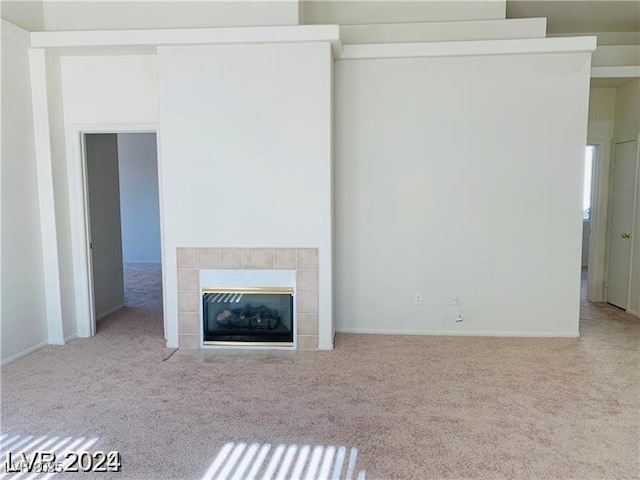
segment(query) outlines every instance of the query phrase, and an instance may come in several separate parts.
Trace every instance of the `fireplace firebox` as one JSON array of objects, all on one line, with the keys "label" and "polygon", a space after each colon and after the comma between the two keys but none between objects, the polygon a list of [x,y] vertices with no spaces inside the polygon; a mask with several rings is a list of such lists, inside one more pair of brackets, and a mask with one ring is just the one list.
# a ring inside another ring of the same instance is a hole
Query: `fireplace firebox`
[{"label": "fireplace firebox", "polygon": [[293,288],[285,287],[265,287],[243,288],[206,288],[202,290],[203,334],[204,345],[269,346],[288,347],[293,346],[294,333],[293,328]]}]

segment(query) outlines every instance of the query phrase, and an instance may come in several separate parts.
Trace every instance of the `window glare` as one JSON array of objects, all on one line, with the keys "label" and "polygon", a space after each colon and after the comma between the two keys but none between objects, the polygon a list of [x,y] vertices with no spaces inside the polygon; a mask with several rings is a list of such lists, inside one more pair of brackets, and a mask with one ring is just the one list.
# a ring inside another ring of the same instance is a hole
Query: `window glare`
[{"label": "window glare", "polygon": [[591,190],[592,184],[593,162],[595,147],[591,145],[586,146],[585,159],[584,180],[583,195],[583,220],[591,220]]}]

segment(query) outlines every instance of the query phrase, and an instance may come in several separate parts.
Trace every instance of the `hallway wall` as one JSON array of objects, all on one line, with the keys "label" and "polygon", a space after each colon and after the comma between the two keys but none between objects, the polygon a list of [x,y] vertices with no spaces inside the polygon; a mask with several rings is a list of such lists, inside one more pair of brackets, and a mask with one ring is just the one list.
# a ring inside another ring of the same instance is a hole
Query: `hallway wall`
[{"label": "hallway wall", "polygon": [[118,155],[119,173],[122,247],[124,263],[161,263],[159,196],[156,133],[119,133],[118,138]]}]

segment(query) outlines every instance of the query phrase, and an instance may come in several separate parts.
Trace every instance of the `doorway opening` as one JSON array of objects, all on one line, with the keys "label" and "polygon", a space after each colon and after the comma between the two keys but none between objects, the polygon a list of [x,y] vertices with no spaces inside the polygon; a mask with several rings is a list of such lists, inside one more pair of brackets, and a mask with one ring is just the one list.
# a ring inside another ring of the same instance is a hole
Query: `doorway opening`
[{"label": "doorway opening", "polygon": [[163,336],[162,289],[162,269],[157,140],[156,132],[121,132],[117,133],[83,133],[86,200],[87,229],[91,308],[95,333],[108,328],[111,334],[137,327],[150,334],[157,333]]},{"label": "doorway opening", "polygon": [[585,149],[584,164],[583,192],[582,207],[582,250],[581,265],[582,269],[581,278],[581,299],[587,299],[588,272],[590,260],[590,251],[592,227],[592,216],[593,210],[592,206],[595,202],[595,176],[597,145],[587,145]]}]

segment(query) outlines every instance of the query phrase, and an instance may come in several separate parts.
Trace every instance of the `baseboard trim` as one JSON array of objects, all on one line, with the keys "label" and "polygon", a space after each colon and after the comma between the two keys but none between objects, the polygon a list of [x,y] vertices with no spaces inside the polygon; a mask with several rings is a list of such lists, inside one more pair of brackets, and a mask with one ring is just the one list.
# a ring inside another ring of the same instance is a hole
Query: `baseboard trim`
[{"label": "baseboard trim", "polygon": [[64,340],[65,344],[72,340],[78,338],[77,332],[73,334],[68,336],[64,338]]},{"label": "baseboard trim", "polygon": [[478,337],[503,337],[516,338],[520,337],[533,338],[580,338],[579,332],[574,333],[570,332],[529,332],[507,331],[414,331],[412,330],[402,331],[383,329],[340,328],[338,328],[335,333],[356,334],[399,335],[420,336],[455,336]]},{"label": "baseboard trim", "polygon": [[124,303],[111,309],[97,316],[96,317],[96,321],[98,321],[115,312],[125,307]]},{"label": "baseboard trim", "polygon": [[47,345],[48,345],[48,342],[43,342],[28,348],[4,360],[0,361],[0,367],[4,366],[17,360],[29,354],[34,352]]}]

